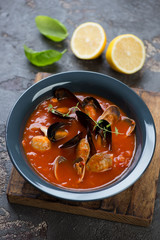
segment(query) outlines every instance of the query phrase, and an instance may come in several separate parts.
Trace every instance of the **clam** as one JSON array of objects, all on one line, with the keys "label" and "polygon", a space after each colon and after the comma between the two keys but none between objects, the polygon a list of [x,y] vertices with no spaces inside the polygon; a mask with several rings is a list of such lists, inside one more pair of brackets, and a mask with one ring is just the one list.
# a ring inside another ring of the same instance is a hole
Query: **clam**
[{"label": "clam", "polygon": [[127,117],[123,117],[122,120],[123,121],[125,121],[128,125],[129,126],[127,131],[126,132],[126,136],[128,136],[134,131],[136,124],[134,120]]},{"label": "clam", "polygon": [[85,171],[85,165],[89,157],[90,153],[90,145],[87,138],[82,138],[79,143],[76,150],[76,159],[74,165],[74,167],[76,171],[79,176],[79,178],[78,182],[82,182],[84,177]]},{"label": "clam", "polygon": [[78,158],[74,164],[74,167],[79,177],[78,182],[78,183],[82,182],[85,174],[85,162],[82,158]]},{"label": "clam", "polygon": [[106,152],[100,152],[102,153],[97,153],[95,154],[91,157],[86,165],[86,169],[93,172],[101,172],[109,170],[112,168],[113,154],[109,154]]},{"label": "clam", "polygon": [[90,146],[88,140],[86,138],[82,138],[78,144],[76,151],[76,159],[80,158],[83,159],[84,162],[88,162],[87,161],[89,157],[90,151]]},{"label": "clam", "polygon": [[64,138],[68,135],[68,131],[65,129],[63,128],[68,125],[69,125],[69,123],[57,122],[49,126],[48,130],[47,131],[47,136],[50,141],[54,142],[60,140]]},{"label": "clam", "polygon": [[82,132],[81,132],[75,136],[71,139],[60,146],[60,148],[68,148],[76,146],[78,144],[82,137]]},{"label": "clam", "polygon": [[57,180],[59,180],[58,177],[57,172],[59,164],[60,164],[68,159],[64,158],[66,157],[61,156],[57,156],[55,160],[54,161],[53,167],[54,171],[54,174]]},{"label": "clam", "polygon": [[103,119],[107,121],[111,124],[113,124],[117,122],[119,120],[120,116],[120,112],[119,108],[115,105],[112,105],[108,107],[103,113],[100,117],[100,119]]},{"label": "clam", "polygon": [[97,114],[100,115],[104,112],[103,111],[98,101],[93,97],[86,97],[82,102],[82,107],[87,115],[89,115],[91,118],[96,119]]}]

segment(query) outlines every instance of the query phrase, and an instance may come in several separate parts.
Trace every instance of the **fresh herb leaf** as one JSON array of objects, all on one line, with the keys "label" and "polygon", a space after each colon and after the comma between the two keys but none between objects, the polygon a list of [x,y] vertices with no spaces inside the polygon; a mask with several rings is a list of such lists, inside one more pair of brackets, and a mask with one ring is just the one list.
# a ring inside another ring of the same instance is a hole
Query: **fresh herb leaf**
[{"label": "fresh herb leaf", "polygon": [[[69,110],[66,114],[63,114],[63,117],[68,117],[71,112],[75,112],[76,110],[80,110],[78,106],[79,105],[79,101],[76,106],[71,107]],[[49,103],[48,110],[49,111],[51,111],[53,113],[58,113],[62,114],[62,113],[54,109],[52,105],[50,104]]]},{"label": "fresh herb leaf", "polygon": [[52,107],[53,108],[52,104],[49,104],[48,108],[48,112],[51,111]]},{"label": "fresh herb leaf", "polygon": [[36,25],[40,32],[42,34],[46,37],[52,40],[52,41],[59,42],[65,39],[68,35],[68,33],[66,28],[61,22],[56,19],[50,18],[52,17],[44,16],[37,16],[35,19]]},{"label": "fresh herb leaf", "polygon": [[96,127],[97,127],[103,131],[104,137],[105,139],[106,135],[106,132],[116,133],[114,134],[118,135],[118,134],[122,135],[125,133],[119,133],[118,129],[115,127],[115,132],[113,131],[108,130],[108,128],[112,125],[110,123],[107,125],[103,127],[100,126],[100,125],[103,121],[103,119],[102,119],[97,122],[96,121],[92,119],[94,121],[95,125],[93,128],[93,132],[94,131]]},{"label": "fresh herb leaf", "polygon": [[25,44],[24,46],[24,50],[25,54],[28,59],[32,64],[40,67],[50,65],[57,61],[59,61],[63,55],[66,51],[65,49],[63,52],[61,52],[54,50],[49,50],[37,52],[33,50],[30,48],[28,48]]},{"label": "fresh herb leaf", "polygon": [[115,134],[118,135],[119,133],[117,128],[115,126]]}]

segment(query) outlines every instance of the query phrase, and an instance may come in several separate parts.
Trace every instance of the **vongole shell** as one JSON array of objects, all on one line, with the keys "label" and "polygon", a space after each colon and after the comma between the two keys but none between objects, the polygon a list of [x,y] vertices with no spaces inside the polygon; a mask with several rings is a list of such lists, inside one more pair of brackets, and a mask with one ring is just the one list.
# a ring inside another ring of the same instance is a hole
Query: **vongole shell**
[{"label": "vongole shell", "polygon": [[87,170],[94,172],[101,172],[106,171],[111,169],[112,167],[113,154],[109,154],[106,152],[100,152],[102,153],[97,153],[92,156],[89,160],[86,165]]},{"label": "vongole shell", "polygon": [[57,156],[56,159],[55,159],[53,164],[54,174],[57,180],[59,180],[58,177],[58,173],[57,172],[59,164],[60,164],[68,159],[64,158],[66,157],[61,156]]},{"label": "vongole shell", "polygon": [[103,119],[109,122],[111,125],[119,120],[120,116],[120,112],[119,108],[115,105],[112,105],[108,107],[103,113],[100,117],[99,119]]}]

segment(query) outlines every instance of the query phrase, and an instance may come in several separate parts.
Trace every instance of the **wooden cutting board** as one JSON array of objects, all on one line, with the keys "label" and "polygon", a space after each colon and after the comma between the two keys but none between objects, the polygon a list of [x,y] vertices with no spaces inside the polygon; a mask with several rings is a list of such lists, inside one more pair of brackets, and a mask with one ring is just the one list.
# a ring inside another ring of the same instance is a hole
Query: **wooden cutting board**
[{"label": "wooden cutting board", "polygon": [[[76,202],[61,200],[57,198],[47,195],[35,188],[20,176],[18,172],[13,168],[11,175],[10,180],[8,184],[7,195],[9,202],[14,203],[32,206],[54,210],[64,212],[75,214],[82,215],[114,221],[126,223],[143,226],[148,226],[151,222],[153,217],[155,200],[156,196],[157,183],[159,175],[160,163],[160,116],[159,112],[160,106],[160,93],[151,92],[147,92],[143,90],[138,89],[134,89],[138,95],[142,98],[147,105],[151,112],[155,122],[157,134],[157,140],[155,152],[154,156],[150,165],[141,178],[132,186],[126,190],[115,196],[100,201],[84,202]],[[35,82],[36,82],[48,76],[48,73],[39,73],[36,75]]]}]

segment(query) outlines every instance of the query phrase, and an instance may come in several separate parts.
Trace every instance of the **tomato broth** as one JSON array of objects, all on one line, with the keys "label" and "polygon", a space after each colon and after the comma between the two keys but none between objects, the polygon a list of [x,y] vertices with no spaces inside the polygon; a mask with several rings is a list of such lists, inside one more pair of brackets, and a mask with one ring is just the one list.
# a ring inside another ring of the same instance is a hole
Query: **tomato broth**
[{"label": "tomato broth", "polygon": [[[83,180],[79,182],[79,176],[75,170],[74,165],[76,158],[77,145],[67,148],[60,148],[64,143],[71,139],[77,134],[81,132],[84,139],[86,137],[87,131],[85,127],[79,122],[75,113],[76,107],[74,110],[75,105],[71,99],[63,99],[58,102],[55,98],[51,98],[40,103],[30,116],[25,127],[22,143],[25,153],[29,162],[35,171],[43,178],[50,183],[64,188],[79,189],[90,189],[111,183],[121,176],[127,169],[130,165],[133,159],[135,150],[135,135],[133,131],[128,137],[126,134],[128,127],[128,123],[124,121],[120,121],[127,115],[120,109],[120,117],[118,121],[112,124],[111,128],[112,132],[112,150],[108,146],[100,145],[93,137],[93,142],[95,146],[97,153],[107,151],[105,152],[113,154],[112,167],[105,171],[94,172],[89,170],[86,168]],[[58,122],[68,123],[68,118],[61,118],[53,114],[48,108],[51,106],[56,109],[72,108],[74,111],[69,111],[69,116],[74,118],[69,125],[66,125],[67,137],[51,143],[50,149],[43,151],[36,149],[32,145],[32,139],[36,136],[44,136],[44,134],[39,127],[44,126],[48,128],[51,124]],[[114,104],[109,101],[101,97],[90,94],[80,93],[76,93],[75,96],[81,101],[89,96],[96,98],[103,110]],[[62,156],[66,158],[66,161],[59,163],[56,172],[56,177],[54,170],[55,166],[54,162],[57,156]],[[96,121],[100,116],[98,112],[91,117]]]}]

